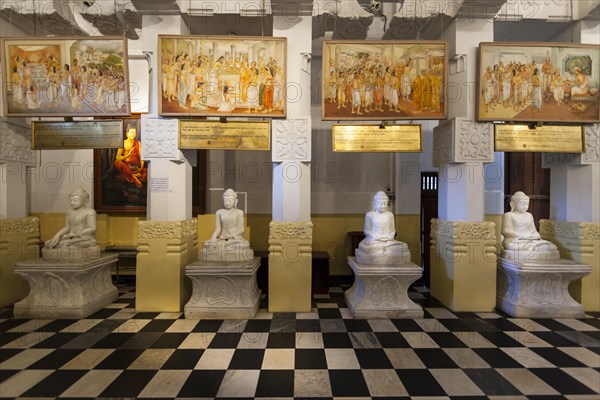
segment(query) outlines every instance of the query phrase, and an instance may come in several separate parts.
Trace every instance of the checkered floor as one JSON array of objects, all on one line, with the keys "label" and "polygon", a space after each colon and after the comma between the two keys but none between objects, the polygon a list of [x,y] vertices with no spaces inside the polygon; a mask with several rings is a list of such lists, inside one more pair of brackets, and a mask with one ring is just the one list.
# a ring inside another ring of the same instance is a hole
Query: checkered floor
[{"label": "checkered floor", "polygon": [[425,308],[424,320],[374,320],[352,319],[343,299],[343,287],[333,287],[328,295],[315,295],[311,313],[268,313],[263,307],[253,320],[186,320],[181,313],[135,313],[133,287],[119,286],[120,296],[117,302],[84,320],[14,320],[11,309],[0,312],[0,396],[4,398],[140,398],[149,397],[172,398],[380,398],[388,397],[405,398],[431,397],[448,398],[538,398],[598,399],[600,390],[600,313],[591,313],[583,319],[513,319],[501,313],[452,313],[420,287],[412,288],[409,296]]}]

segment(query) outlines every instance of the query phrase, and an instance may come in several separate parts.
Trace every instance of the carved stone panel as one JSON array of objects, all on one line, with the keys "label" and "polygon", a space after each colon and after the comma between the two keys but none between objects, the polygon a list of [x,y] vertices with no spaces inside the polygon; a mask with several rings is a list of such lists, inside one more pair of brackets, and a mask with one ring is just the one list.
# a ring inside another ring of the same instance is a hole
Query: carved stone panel
[{"label": "carved stone panel", "polygon": [[456,118],[454,132],[454,162],[469,162],[474,161],[489,162],[493,162],[493,125],[490,123],[483,123],[471,121],[461,118]]},{"label": "carved stone panel", "polygon": [[304,118],[273,120],[272,139],[273,146],[272,157],[272,162],[295,161],[300,161],[309,162],[311,159],[311,128],[310,117]]},{"label": "carved stone panel", "polygon": [[197,235],[197,222],[196,218],[191,220],[181,221],[140,221],[138,224],[138,239],[183,239],[192,236]]},{"label": "carved stone panel", "polygon": [[453,161],[453,135],[454,119],[441,122],[437,127],[434,127],[433,131],[433,164],[438,167],[442,165]]},{"label": "carved stone panel", "polygon": [[162,158],[177,160],[181,159],[181,153],[178,147],[178,139],[179,121],[175,119],[142,118],[142,155],[143,159]]},{"label": "carved stone panel", "polygon": [[15,162],[24,163],[29,166],[35,165],[36,152],[31,149],[31,129],[1,121],[0,150],[0,163],[4,163]]},{"label": "carved stone panel", "polygon": [[593,124],[585,126],[585,147],[586,151],[582,156],[582,162],[587,163],[596,162],[600,162],[600,124]]}]

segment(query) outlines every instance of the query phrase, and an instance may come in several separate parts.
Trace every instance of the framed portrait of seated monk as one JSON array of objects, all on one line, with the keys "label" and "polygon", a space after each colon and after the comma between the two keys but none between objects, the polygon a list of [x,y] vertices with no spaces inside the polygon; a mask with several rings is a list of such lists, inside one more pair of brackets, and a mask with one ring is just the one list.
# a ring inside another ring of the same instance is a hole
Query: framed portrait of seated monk
[{"label": "framed portrait of seated monk", "polygon": [[[94,208],[99,213],[146,213],[149,176],[149,162],[142,159],[142,135],[140,114],[135,114],[130,117],[123,119],[123,139],[121,148],[98,149],[94,150]],[[201,173],[206,165],[206,151],[198,150],[196,166],[192,169],[192,183],[194,188],[192,197],[193,215],[205,213],[206,183],[205,174]]]}]

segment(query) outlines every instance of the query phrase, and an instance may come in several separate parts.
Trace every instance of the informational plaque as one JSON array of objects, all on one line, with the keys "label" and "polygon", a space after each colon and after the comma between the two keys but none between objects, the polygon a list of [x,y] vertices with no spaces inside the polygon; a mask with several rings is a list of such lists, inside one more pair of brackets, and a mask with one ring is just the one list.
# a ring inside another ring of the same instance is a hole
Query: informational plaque
[{"label": "informational plaque", "polygon": [[583,126],[570,126],[548,125],[538,126],[531,128],[527,125],[495,124],[495,151],[504,152],[550,152],[573,153],[581,153],[585,151],[584,134],[584,130]]},{"label": "informational plaque", "polygon": [[271,131],[270,122],[257,121],[230,121],[226,122],[197,120],[180,121],[179,136],[179,148],[184,149],[214,149],[237,150],[270,150],[270,133]]},{"label": "informational plaque", "polygon": [[422,152],[421,125],[405,124],[407,125],[392,125],[388,126],[380,125],[334,125],[332,129],[333,139],[333,152]]},{"label": "informational plaque", "polygon": [[41,150],[60,149],[87,149],[118,148],[122,147],[123,141],[123,120],[99,120],[97,121],[76,121],[70,122],[36,121],[32,121],[32,148]]}]

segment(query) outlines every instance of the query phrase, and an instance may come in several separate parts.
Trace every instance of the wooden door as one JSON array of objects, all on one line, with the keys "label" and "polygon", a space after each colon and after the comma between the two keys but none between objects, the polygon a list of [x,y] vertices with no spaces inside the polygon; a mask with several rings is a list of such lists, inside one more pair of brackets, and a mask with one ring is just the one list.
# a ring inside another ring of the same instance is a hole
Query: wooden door
[{"label": "wooden door", "polygon": [[505,211],[510,211],[510,197],[517,191],[521,191],[530,197],[529,212],[533,215],[538,231],[539,229],[539,219],[548,219],[550,206],[549,202],[550,188],[550,169],[542,169],[542,153],[537,153],[526,152],[522,153],[506,153],[505,158]]}]

